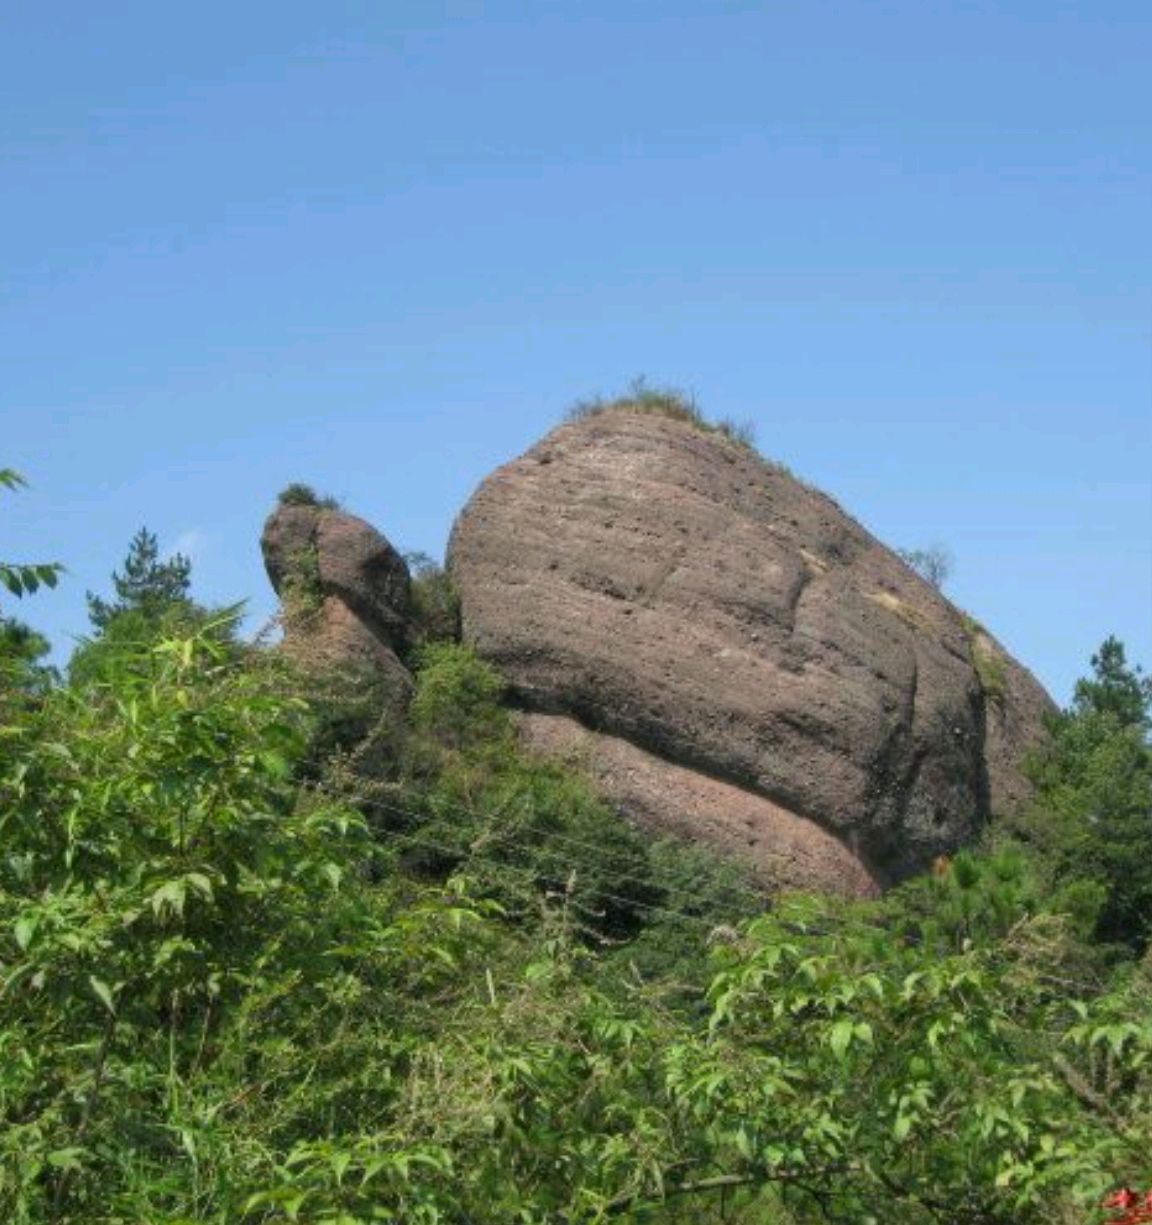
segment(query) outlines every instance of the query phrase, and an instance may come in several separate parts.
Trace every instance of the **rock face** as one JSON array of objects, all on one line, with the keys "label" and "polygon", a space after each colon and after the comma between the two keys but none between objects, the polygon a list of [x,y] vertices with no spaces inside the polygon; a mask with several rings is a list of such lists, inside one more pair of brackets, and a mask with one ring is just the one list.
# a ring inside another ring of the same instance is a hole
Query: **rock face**
[{"label": "rock face", "polygon": [[407,564],[385,537],[365,521],[344,512],[311,505],[280,505],[266,522],[260,542],[268,576],[284,607],[285,647],[302,657],[319,664],[363,666],[384,674],[399,691],[407,691],[411,679],[396,653],[403,640],[409,600],[410,579]]},{"label": "rock face", "polygon": [[795,815],[752,791],[658,758],[626,740],[587,729],[569,716],[525,713],[518,718],[522,739],[529,748],[566,761],[590,777],[603,798],[628,816],[632,823],[657,835],[672,835],[690,842],[702,841],[728,850],[747,861],[770,893],[784,889],[831,890],[854,896],[870,896],[879,892],[879,884],[864,865],[838,838],[814,822]]},{"label": "rock face", "polygon": [[448,564],[461,601],[463,635],[504,674],[525,711],[525,736],[555,751],[580,754],[603,788],[641,823],[699,837],[748,856],[776,881],[858,894],[899,879],[970,840],[991,811],[1025,794],[1019,764],[1052,704],[1034,679],[989,637],[829,499],[735,442],[683,421],[617,407],[565,425],[485,480],[454,526]]}]

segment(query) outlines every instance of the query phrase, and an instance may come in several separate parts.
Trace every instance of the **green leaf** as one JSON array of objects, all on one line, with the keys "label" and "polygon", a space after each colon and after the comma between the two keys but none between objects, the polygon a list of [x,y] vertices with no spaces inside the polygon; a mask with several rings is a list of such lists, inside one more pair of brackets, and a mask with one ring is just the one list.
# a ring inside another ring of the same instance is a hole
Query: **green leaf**
[{"label": "green leaf", "polygon": [[853,1037],[855,1030],[855,1023],[849,1019],[841,1019],[832,1025],[829,1037],[829,1042],[834,1054],[840,1059],[844,1056]]},{"label": "green leaf", "polygon": [[187,882],[199,894],[206,899],[211,900],[213,893],[212,883],[208,876],[199,872],[188,872],[184,878]]},{"label": "green leaf", "polygon": [[18,946],[22,951],[26,951],[36,930],[37,922],[35,918],[26,916],[17,920],[14,925],[14,937]]},{"label": "green leaf", "polygon": [[104,981],[94,976],[89,976],[89,983],[93,991],[107,1010],[114,1017],[116,1013],[112,991]]},{"label": "green leaf", "polygon": [[288,760],[282,753],[272,750],[266,750],[258,753],[258,759],[265,772],[276,779],[285,780],[291,776],[291,766]]},{"label": "green leaf", "polygon": [[151,896],[150,903],[154,913],[159,915],[164,908],[177,915],[182,915],[184,907],[186,888],[184,879],[175,879],[167,882],[156,889]]},{"label": "green leaf", "polygon": [[345,1150],[335,1153],[330,1160],[330,1164],[334,1174],[337,1186],[341,1185],[352,1158],[351,1152]]},{"label": "green leaf", "polygon": [[84,1153],[84,1149],[77,1147],[69,1147],[51,1151],[47,1156],[47,1163],[57,1169],[70,1170],[78,1169],[82,1166],[81,1159]]}]

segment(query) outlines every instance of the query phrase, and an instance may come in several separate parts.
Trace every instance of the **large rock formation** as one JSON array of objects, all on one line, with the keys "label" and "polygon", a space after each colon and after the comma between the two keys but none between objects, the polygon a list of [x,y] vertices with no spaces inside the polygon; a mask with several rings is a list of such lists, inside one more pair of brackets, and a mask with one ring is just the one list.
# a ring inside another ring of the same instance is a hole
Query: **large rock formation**
[{"label": "large rock formation", "polygon": [[740,850],[774,881],[858,894],[900,878],[970,840],[989,814],[1022,796],[1021,755],[1042,732],[1042,714],[1052,705],[1036,681],[993,640],[829,499],[725,436],[656,413],[613,408],[564,425],[485,481],[456,522],[448,562],[461,600],[463,635],[511,682],[529,742],[579,758],[611,799],[642,823]]},{"label": "large rock formation", "polygon": [[304,662],[322,667],[343,666],[369,669],[381,675],[398,696],[407,692],[411,680],[397,653],[403,642],[409,603],[410,575],[404,559],[375,528],[355,516],[319,505],[281,504],[265,523],[261,543],[266,570],[282,604],[286,648]]}]

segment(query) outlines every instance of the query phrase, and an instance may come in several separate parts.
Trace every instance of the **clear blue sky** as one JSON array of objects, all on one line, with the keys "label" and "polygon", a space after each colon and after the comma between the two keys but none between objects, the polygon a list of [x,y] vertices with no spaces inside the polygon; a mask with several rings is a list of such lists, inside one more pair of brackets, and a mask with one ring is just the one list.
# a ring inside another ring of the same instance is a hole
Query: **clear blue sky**
[{"label": "clear blue sky", "polygon": [[1152,161],[1149,138],[1152,12],[1146,0],[663,0],[255,1],[193,4],[41,2],[7,5],[0,29],[0,464],[22,469],[33,488],[0,504],[0,558],[64,561],[63,587],[17,609],[63,647],[85,629],[84,588],[101,589],[141,523],[194,556],[197,594],[210,603],[249,597],[255,620],[272,609],[256,541],[277,489],[297,478],[337,495],[402,546],[440,554],[453,516],[480,479],[551,426],[574,398],[617,390],[638,374],[695,390],[707,413],[754,421],[761,449],[825,490],[893,545],[945,542],[957,559],[949,591],[1027,663],[1062,702],[1103,636],[1119,633],[1134,658],[1152,665]]}]

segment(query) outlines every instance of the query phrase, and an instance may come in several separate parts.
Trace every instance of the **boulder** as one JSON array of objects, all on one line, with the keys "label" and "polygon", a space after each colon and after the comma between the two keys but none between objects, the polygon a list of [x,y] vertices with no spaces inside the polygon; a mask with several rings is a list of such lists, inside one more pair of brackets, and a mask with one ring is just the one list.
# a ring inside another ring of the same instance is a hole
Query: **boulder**
[{"label": "boulder", "polygon": [[1036,681],[989,636],[830,499],[733,439],[689,421],[617,406],[568,423],[485,480],[454,524],[448,566],[460,599],[463,636],[502,672],[525,711],[564,718],[551,734],[558,750],[579,744],[592,773],[637,821],[732,848],[743,838],[768,872],[798,884],[857,894],[900,879],[972,840],[991,811],[1025,795],[1021,758],[1041,735],[1050,700]]},{"label": "boulder", "polygon": [[266,521],[260,541],[268,576],[282,603],[285,648],[303,662],[327,668],[346,667],[380,673],[398,695],[409,691],[412,679],[397,654],[403,645],[411,582],[405,561],[382,534],[363,520],[342,511],[315,505],[281,505]]}]

